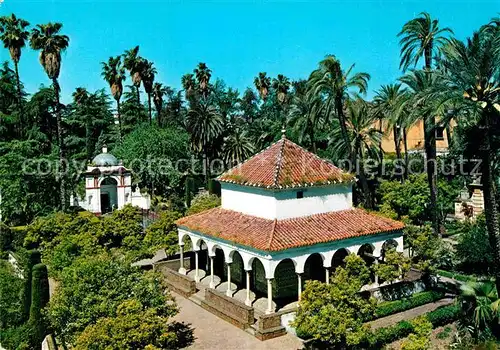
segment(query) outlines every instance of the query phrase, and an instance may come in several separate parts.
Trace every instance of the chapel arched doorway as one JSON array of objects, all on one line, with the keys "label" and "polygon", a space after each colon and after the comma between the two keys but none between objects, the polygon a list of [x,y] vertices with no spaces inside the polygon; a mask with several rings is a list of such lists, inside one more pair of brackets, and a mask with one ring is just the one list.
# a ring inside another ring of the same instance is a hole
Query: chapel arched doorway
[{"label": "chapel arched doorway", "polygon": [[106,177],[100,184],[100,193],[101,213],[103,214],[108,213],[118,208],[117,187],[117,182],[114,178],[110,177]]}]

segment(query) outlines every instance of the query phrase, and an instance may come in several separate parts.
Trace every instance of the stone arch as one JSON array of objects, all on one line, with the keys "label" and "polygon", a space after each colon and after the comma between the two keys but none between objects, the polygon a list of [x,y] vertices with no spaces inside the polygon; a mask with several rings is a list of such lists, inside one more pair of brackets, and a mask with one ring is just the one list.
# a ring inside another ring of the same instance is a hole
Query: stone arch
[{"label": "stone arch", "polygon": [[179,243],[177,244],[182,245],[186,248],[184,249],[188,248],[190,249],[193,245],[193,241],[191,236],[188,232],[180,230],[178,232]]},{"label": "stone arch", "polygon": [[[298,300],[298,277],[296,271],[296,262],[293,260],[288,258],[280,261],[276,266],[274,273],[273,293],[274,297],[273,298],[276,302],[284,305],[290,302]],[[278,300],[282,300],[279,303]]]},{"label": "stone arch", "polygon": [[361,246],[358,251],[357,255],[361,257],[365,262],[366,266],[370,268],[370,280],[372,283],[375,282],[375,274],[373,270],[371,268],[374,263],[375,263],[375,259],[376,259],[374,255],[375,247],[373,244],[367,243]]},{"label": "stone arch", "polygon": [[243,287],[245,283],[245,277],[244,261],[242,255],[236,250],[230,251],[230,255],[232,262],[230,265],[231,271],[231,281],[240,287]]},{"label": "stone arch", "polygon": [[212,253],[214,268],[214,274],[220,277],[221,279],[222,280],[226,279],[227,275],[226,266],[226,262],[227,262],[225,253],[221,246],[220,246],[216,244],[212,246]]},{"label": "stone arch", "polygon": [[381,257],[383,261],[385,258],[385,254],[388,250],[393,249],[399,250],[398,249],[398,242],[394,239],[390,239],[385,241],[384,242],[381,249]]},{"label": "stone arch", "polygon": [[344,260],[350,253],[348,249],[344,248],[340,248],[342,249],[339,249],[333,254],[332,259],[331,268],[332,266],[332,271],[335,271],[336,268],[340,266],[344,266],[345,265]]},{"label": "stone arch", "polygon": [[304,276],[303,280],[315,280],[325,282],[326,278],[323,261],[323,256],[318,253],[313,253],[307,257],[304,267]]},{"label": "stone arch", "polygon": [[203,270],[208,274],[210,270],[210,261],[208,253],[208,243],[202,238],[201,238],[197,240],[198,251],[199,267],[199,268]]},{"label": "stone arch", "polygon": [[260,258],[256,257],[252,257],[250,260],[251,276],[250,280],[251,284],[250,288],[255,294],[263,297],[267,297],[267,283],[266,274],[267,276],[266,268],[266,264]]},{"label": "stone arch", "polygon": [[99,179],[99,184],[100,206],[100,211],[102,214],[106,213],[111,212],[116,209],[118,209],[118,195],[117,188],[119,181],[115,177],[111,176],[107,176]]},{"label": "stone arch", "polygon": [[211,242],[207,242],[209,252],[210,256],[214,256],[215,254],[216,249],[221,249],[224,254],[224,258],[225,262],[231,263],[233,254],[236,250],[217,243]]},{"label": "stone arch", "polygon": [[103,176],[99,178],[98,183],[99,188],[105,181],[111,179],[115,181],[117,186],[120,182],[120,181],[119,177],[111,175],[106,175],[108,176]]}]

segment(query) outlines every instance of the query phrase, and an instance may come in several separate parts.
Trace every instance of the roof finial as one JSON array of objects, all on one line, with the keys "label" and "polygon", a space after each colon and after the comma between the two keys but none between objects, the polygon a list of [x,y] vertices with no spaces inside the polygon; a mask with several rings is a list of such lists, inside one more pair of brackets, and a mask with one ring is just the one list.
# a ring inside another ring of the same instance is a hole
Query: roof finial
[{"label": "roof finial", "polygon": [[102,153],[107,153],[107,146],[105,143],[102,147]]},{"label": "roof finial", "polygon": [[284,124],[281,131],[282,133],[282,139],[286,138],[286,128]]}]

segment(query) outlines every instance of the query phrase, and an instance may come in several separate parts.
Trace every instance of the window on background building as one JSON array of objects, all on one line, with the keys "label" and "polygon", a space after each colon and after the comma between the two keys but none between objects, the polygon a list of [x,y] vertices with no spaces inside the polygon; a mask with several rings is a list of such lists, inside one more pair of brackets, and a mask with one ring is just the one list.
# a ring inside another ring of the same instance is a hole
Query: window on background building
[{"label": "window on background building", "polygon": [[304,192],[302,191],[298,191],[296,194],[296,198],[299,199],[304,197]]},{"label": "window on background building", "polygon": [[437,127],[436,130],[436,140],[444,140],[444,127]]}]

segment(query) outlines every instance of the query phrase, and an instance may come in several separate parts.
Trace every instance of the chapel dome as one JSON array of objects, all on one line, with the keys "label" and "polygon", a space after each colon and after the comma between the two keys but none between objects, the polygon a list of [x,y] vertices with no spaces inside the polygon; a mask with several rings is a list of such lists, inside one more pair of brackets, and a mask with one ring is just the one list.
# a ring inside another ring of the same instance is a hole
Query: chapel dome
[{"label": "chapel dome", "polygon": [[119,162],[117,158],[113,155],[109,153],[107,153],[107,148],[103,147],[102,153],[93,158],[92,163],[93,165],[98,166],[115,166],[119,165]]}]

